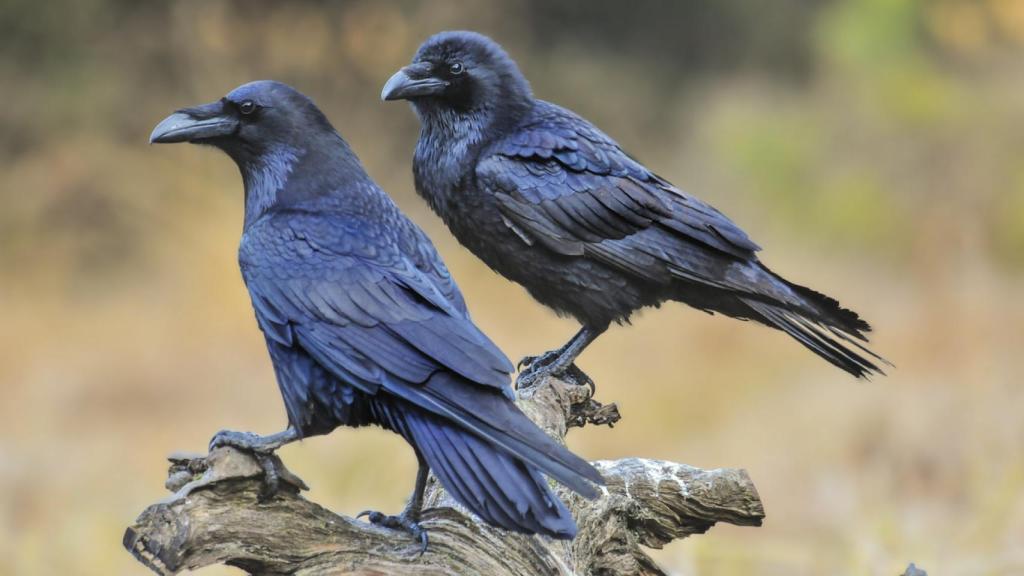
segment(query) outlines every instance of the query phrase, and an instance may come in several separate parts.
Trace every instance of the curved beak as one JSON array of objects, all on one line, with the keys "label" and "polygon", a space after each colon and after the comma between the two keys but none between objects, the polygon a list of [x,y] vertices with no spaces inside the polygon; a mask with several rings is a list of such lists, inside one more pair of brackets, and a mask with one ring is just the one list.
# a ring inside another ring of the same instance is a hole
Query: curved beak
[{"label": "curved beak", "polygon": [[386,101],[403,99],[409,100],[421,97],[436,95],[442,93],[448,86],[449,82],[430,76],[431,65],[427,63],[417,63],[403,68],[394,74],[385,84],[381,93],[381,100]]},{"label": "curved beak", "polygon": [[153,130],[150,136],[150,143],[164,143],[195,142],[234,134],[238,127],[238,120],[230,113],[226,111],[222,103],[216,102],[210,104],[184,109],[175,112],[160,122]]}]

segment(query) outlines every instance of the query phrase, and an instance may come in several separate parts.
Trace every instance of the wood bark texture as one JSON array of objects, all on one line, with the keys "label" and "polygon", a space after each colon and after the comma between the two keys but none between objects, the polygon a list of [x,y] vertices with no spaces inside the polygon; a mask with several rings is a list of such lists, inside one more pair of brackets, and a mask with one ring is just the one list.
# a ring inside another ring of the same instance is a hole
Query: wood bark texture
[{"label": "wood bark texture", "polygon": [[[756,489],[744,470],[736,469],[704,470],[677,463],[637,458],[593,462],[608,482],[597,500],[587,500],[557,485],[555,489],[577,518],[580,534],[571,542],[514,534],[485,525],[452,500],[431,475],[427,489],[422,526],[429,531],[429,547],[423,555],[411,536],[333,513],[302,496],[303,481],[285,472],[278,494],[262,500],[263,472],[252,455],[229,448],[219,448],[204,456],[172,456],[167,488],[174,494],[148,507],[125,532],[124,545],[137,559],[158,574],[172,574],[220,563],[238,567],[254,575],[481,575],[492,576],[553,575],[660,575],[664,573],[643,550],[703,532],[718,522],[758,527],[765,516]],[[614,405],[601,405],[591,398],[590,389],[550,379],[519,393],[519,407],[549,434],[562,440],[570,427],[589,423],[612,424],[620,418]]]}]

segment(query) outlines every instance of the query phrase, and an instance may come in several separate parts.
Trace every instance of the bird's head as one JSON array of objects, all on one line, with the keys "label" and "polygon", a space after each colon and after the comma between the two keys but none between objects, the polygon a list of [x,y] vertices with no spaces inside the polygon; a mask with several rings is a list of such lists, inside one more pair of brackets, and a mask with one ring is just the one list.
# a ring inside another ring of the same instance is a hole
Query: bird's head
[{"label": "bird's head", "polygon": [[257,160],[267,154],[283,148],[299,148],[318,132],[333,133],[333,129],[325,117],[309,98],[288,85],[273,81],[256,81],[242,85],[215,102],[181,109],[168,116],[155,127],[150,137],[150,143],[173,143],[184,142],[211,145],[223,150],[241,165]]},{"label": "bird's head", "polygon": [[411,63],[394,74],[383,87],[381,98],[386,101],[402,99],[410,101],[419,112],[426,113],[440,109],[469,114],[496,109],[519,109],[530,104],[532,98],[529,85],[515,63],[499,45],[488,37],[474,32],[456,31],[437,33],[421,45]]},{"label": "bird's head", "polygon": [[216,102],[178,110],[159,123],[150,136],[150,143],[168,143],[187,142],[214,146],[226,152],[239,167],[245,188],[246,226],[272,207],[335,194],[346,189],[345,182],[368,179],[355,155],[322,113],[309,98],[287,85],[272,81],[257,81],[240,86]]}]

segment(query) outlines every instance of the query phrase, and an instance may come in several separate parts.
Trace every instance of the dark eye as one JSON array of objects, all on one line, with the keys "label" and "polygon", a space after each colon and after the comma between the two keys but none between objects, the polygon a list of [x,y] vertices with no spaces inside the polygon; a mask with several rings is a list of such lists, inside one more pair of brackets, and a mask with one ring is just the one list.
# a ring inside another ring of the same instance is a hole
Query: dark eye
[{"label": "dark eye", "polygon": [[249,100],[245,100],[238,105],[238,109],[241,114],[246,115],[252,114],[257,108],[257,105],[253,101]]},{"label": "dark eye", "polygon": [[456,62],[451,64],[449,68],[449,72],[453,75],[457,76],[462,74],[465,70],[464,65],[460,62]]}]

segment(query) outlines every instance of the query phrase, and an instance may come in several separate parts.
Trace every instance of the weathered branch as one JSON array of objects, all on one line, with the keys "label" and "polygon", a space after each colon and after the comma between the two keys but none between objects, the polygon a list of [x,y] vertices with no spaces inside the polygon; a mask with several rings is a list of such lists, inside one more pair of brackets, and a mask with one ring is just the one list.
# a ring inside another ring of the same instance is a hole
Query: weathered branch
[{"label": "weathered branch", "polygon": [[[260,575],[296,574],[301,575],[363,574],[368,575],[484,574],[489,575],[653,575],[664,574],[642,550],[705,531],[719,521],[740,525],[759,526],[764,515],[756,490],[744,471],[733,469],[702,470],[676,463],[632,458],[594,463],[608,482],[602,496],[592,502],[556,486],[580,525],[578,538],[570,542],[513,534],[484,525],[451,500],[433,477],[429,480],[422,524],[430,533],[430,547],[423,556],[410,536],[332,513],[298,494],[303,482],[289,473],[282,478],[282,491],[267,501],[260,501],[262,469],[250,455],[223,447],[204,457],[174,456],[167,485],[174,495],[147,508],[125,533],[124,545],[142,562],[161,575],[223,562]],[[590,399],[589,389],[549,380],[520,395],[519,406],[548,433],[561,439],[570,425],[618,418],[614,406],[604,407]]]}]

